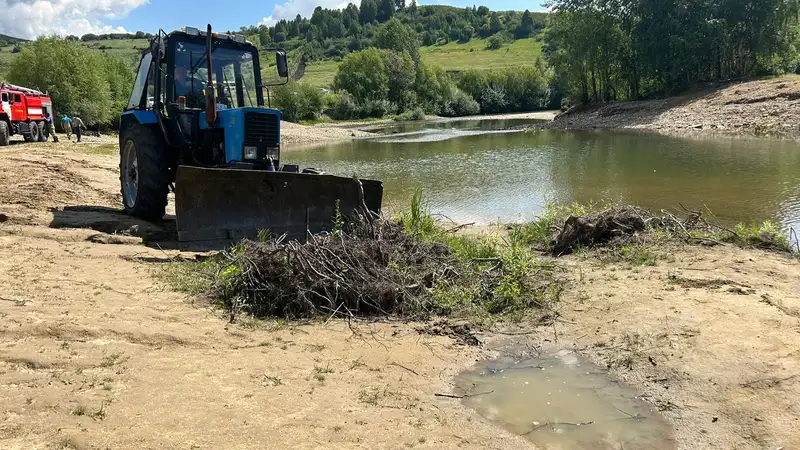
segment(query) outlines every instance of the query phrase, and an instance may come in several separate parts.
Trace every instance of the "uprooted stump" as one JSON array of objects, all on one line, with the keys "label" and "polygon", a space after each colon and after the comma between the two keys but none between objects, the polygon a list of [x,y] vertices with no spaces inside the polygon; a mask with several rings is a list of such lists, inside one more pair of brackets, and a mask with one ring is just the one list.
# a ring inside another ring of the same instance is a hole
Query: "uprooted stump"
[{"label": "uprooted stump", "polygon": [[652,217],[648,212],[631,206],[615,208],[604,211],[595,216],[569,216],[553,239],[550,247],[553,255],[563,255],[568,254],[580,247],[589,247],[606,244],[615,240],[626,237],[630,237],[645,230],[647,225],[645,217]]}]

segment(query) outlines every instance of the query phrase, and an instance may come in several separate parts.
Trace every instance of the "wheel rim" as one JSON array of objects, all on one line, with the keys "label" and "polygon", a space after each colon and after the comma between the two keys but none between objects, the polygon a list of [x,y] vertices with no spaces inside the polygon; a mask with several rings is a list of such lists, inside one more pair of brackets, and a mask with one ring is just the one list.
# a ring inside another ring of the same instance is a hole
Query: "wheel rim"
[{"label": "wheel rim", "polygon": [[133,141],[127,141],[123,150],[123,164],[121,169],[123,181],[123,195],[125,203],[128,208],[132,208],[135,206],[138,190],[138,160],[135,145]]}]

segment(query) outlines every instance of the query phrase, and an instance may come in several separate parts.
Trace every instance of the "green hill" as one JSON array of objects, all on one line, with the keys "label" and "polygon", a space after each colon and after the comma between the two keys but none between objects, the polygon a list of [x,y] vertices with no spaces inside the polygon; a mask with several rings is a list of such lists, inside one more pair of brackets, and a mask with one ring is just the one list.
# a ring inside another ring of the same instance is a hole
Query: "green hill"
[{"label": "green hill", "polygon": [[[94,51],[111,53],[120,57],[130,62],[133,68],[138,60],[141,50],[147,47],[149,41],[146,39],[110,39],[105,40],[81,42],[81,44]],[[12,61],[16,54],[12,53],[14,48],[26,41],[18,39],[15,44],[0,46],[0,80],[4,79]],[[4,40],[1,36],[0,40]]]},{"label": "green hill", "polygon": [[[423,61],[429,64],[438,66],[447,71],[458,72],[473,69],[484,70],[499,69],[534,64],[541,55],[542,49],[542,43],[536,38],[528,38],[514,41],[497,50],[487,50],[485,39],[474,39],[466,43],[451,42],[447,44],[421,47],[420,52]],[[327,88],[331,85],[338,69],[339,62],[332,60],[322,60],[309,62],[304,75],[300,81],[316,87]]]}]

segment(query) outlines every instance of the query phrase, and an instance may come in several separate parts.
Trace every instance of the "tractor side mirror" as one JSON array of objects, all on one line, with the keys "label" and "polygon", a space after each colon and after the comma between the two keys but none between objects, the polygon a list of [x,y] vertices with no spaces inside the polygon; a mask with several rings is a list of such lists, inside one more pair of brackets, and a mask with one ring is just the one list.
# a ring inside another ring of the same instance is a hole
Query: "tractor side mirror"
[{"label": "tractor side mirror", "polygon": [[278,73],[281,78],[289,78],[289,72],[287,58],[285,51],[279,49],[276,53],[276,61],[277,69]]}]

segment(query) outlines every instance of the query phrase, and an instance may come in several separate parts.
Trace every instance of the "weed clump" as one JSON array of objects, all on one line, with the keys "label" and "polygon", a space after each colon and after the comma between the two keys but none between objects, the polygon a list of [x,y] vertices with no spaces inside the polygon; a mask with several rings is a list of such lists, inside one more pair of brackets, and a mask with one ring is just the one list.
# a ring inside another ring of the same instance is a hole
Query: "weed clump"
[{"label": "weed clump", "polygon": [[631,261],[638,265],[654,265],[653,253],[642,244],[664,242],[669,240],[712,245],[732,244],[745,248],[756,248],[786,252],[793,252],[790,240],[770,221],[749,225],[739,224],[733,230],[706,221],[701,211],[683,210],[683,214],[674,214],[663,210],[658,214],[630,205],[614,206],[599,210],[574,204],[569,206],[551,206],[537,219],[527,224],[512,227],[511,237],[537,249],[555,256],[567,255],[583,248],[602,247],[617,249],[618,259]]}]

